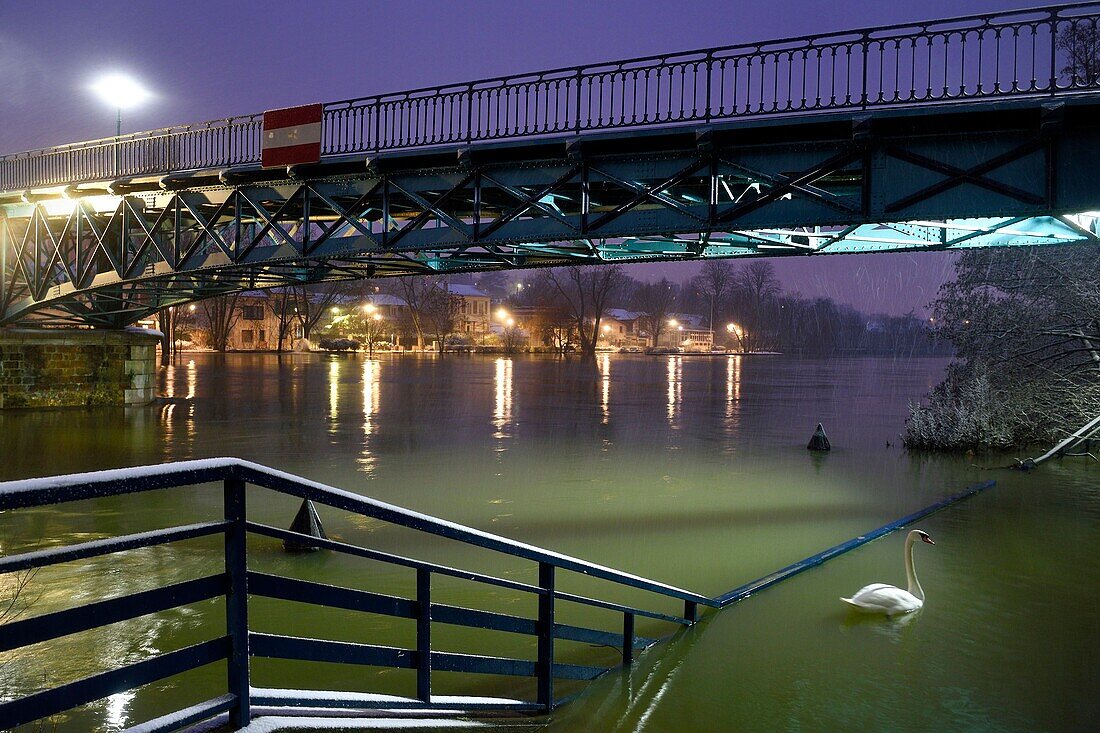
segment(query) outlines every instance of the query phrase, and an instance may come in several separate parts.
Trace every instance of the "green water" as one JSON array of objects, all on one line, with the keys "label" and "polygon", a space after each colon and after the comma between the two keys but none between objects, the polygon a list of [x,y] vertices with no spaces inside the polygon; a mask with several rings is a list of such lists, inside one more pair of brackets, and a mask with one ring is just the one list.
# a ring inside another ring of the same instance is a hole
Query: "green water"
[{"label": "green water", "polygon": [[[800,360],[783,357],[603,357],[593,369],[548,358],[198,355],[184,358],[162,375],[161,391],[171,402],[144,409],[0,413],[0,479],[224,455],[239,456],[458,522],[713,595],[899,517],[972,483],[996,477],[998,488],[922,522],[938,545],[917,547],[917,566],[929,600],[922,613],[893,622],[850,615],[837,599],[872,581],[904,584],[900,535],[885,538],[724,611],[642,655],[630,672],[612,672],[586,688],[559,682],[559,695],[582,694],[543,723],[549,731],[828,731],[847,730],[1058,731],[1095,729],[1100,685],[1100,467],[1081,458],[1051,464],[1030,475],[977,469],[1006,459],[912,456],[898,446],[907,405],[941,378],[943,360]],[[0,672],[0,695],[12,697],[222,634],[224,607],[213,601],[31,647],[8,657]],[[216,517],[220,511],[220,488],[201,487],[0,514],[0,554]],[[33,614],[216,572],[221,557],[217,540],[200,540],[44,569],[28,585]],[[115,730],[224,692],[224,667],[215,665],[58,717],[59,731]],[[256,599],[249,610],[255,630],[402,646],[413,645],[412,622]],[[534,582],[533,565],[322,509],[328,534],[351,542]],[[399,595],[413,593],[414,577],[406,570],[327,553],[288,557],[275,542],[257,538],[249,544],[252,568]],[[411,693],[416,683],[410,671],[254,660],[253,685]],[[534,657],[533,638],[436,626],[432,643],[440,650]],[[435,601],[534,616],[531,599],[457,580],[435,580]],[[436,693],[534,696],[531,680],[434,674]],[[677,613],[679,605],[564,573],[558,586]],[[286,526],[297,508],[293,501],[260,490],[249,494],[251,518]],[[619,656],[612,650],[559,641],[559,661],[611,665]],[[560,619],[615,630],[622,617],[559,605]],[[825,423],[835,451],[812,455],[804,447],[817,421]],[[670,625],[639,621],[638,634],[671,634]]]}]

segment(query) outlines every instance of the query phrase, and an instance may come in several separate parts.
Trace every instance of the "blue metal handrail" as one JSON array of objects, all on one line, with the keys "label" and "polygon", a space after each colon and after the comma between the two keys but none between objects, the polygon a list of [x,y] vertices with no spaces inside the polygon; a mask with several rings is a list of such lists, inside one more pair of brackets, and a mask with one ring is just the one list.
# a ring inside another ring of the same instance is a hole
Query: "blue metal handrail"
[{"label": "blue metal handrail", "polygon": [[[1065,56],[1075,53],[1075,39],[1100,28],[1100,2],[1093,1],[797,37],[584,65],[325,103],[322,124],[322,155],[329,156],[613,129],[920,104],[945,104],[976,99],[1097,92],[1100,82],[1093,71],[1080,72]],[[0,157],[0,190],[15,191],[27,188],[259,163],[262,115],[250,115],[59,146]]]},{"label": "blue metal handrail", "polygon": [[[0,483],[0,511],[221,481],[225,519],[179,526],[0,557],[0,574],[219,534],[224,536],[225,572],[10,622],[0,637],[0,652],[219,597],[227,599],[225,635],[126,666],[0,704],[0,728],[12,727],[221,660],[228,662],[227,694],[142,725],[144,731],[172,731],[227,711],[232,727],[247,725],[254,697],[258,703],[283,705],[322,704],[291,691],[255,691],[250,685],[250,658],[261,657],[407,668],[418,671],[415,698],[360,697],[355,706],[525,710],[547,711],[554,706],[554,679],[591,680],[607,669],[555,662],[554,641],[560,639],[621,648],[625,665],[632,662],[635,651],[657,641],[634,633],[637,615],[686,626],[695,622],[698,605],[718,607],[716,600],[680,588],[422,514],[242,460],[225,458]],[[247,520],[246,489],[248,484],[533,562],[539,566],[539,583],[532,585],[270,527]],[[256,572],[248,567],[246,536],[250,533],[318,547],[413,569],[416,573],[417,597],[410,599]],[[254,632],[249,625],[249,595],[412,619],[418,624],[415,650]],[[537,700],[494,703],[432,698],[432,670],[536,677]],[[437,603],[430,598],[433,573],[532,594],[538,599],[538,618],[532,619]],[[535,661],[434,651],[431,640],[433,622],[536,636],[538,651]],[[558,570],[575,572],[682,602],[685,614],[678,616],[559,591],[554,577]],[[622,613],[622,633],[563,624],[554,620],[558,600]]]}]

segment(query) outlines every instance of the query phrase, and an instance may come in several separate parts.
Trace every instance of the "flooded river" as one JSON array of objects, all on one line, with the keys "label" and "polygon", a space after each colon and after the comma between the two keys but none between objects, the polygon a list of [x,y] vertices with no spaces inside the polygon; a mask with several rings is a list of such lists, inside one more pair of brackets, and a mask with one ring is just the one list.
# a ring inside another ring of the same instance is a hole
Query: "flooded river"
[{"label": "flooded river", "polygon": [[[541,723],[550,731],[1094,731],[1100,705],[1100,464],[1069,458],[1028,474],[979,469],[1008,459],[909,454],[899,444],[908,405],[941,379],[945,360],[601,356],[594,367],[547,357],[303,355],[185,355],[160,375],[165,403],[145,408],[0,413],[0,480],[225,455],[242,457],[393,503],[713,596],[925,506],[968,485],[995,477],[996,488],[921,523],[938,544],[916,547],[918,572],[929,599],[920,614],[894,621],[856,617],[838,600],[873,580],[905,585],[901,535],[891,535],[738,604],[642,654],[631,670],[608,674],[586,688],[561,683],[559,694],[580,696]],[[0,659],[0,694],[10,698],[225,633],[222,602],[212,601],[32,647]],[[217,517],[220,488],[199,487],[0,514],[0,554]],[[31,615],[218,571],[222,547],[212,538],[67,564],[38,572],[24,595]],[[224,693],[224,667],[213,665],[135,692],[119,695],[58,717],[58,731],[113,730]],[[534,566],[320,508],[327,532],[344,541],[536,582]],[[254,599],[250,612],[256,630],[403,646],[414,643],[412,622]],[[275,541],[257,538],[249,543],[252,568],[399,595],[414,593],[410,571],[328,553],[286,555]],[[253,685],[413,693],[414,672],[255,660]],[[531,637],[445,627],[434,638],[441,650],[534,657]],[[533,616],[531,600],[443,579],[432,600]],[[432,683],[439,693],[534,696],[530,680],[435,674]],[[249,496],[251,518],[286,527],[296,511],[295,501],[257,490]],[[619,655],[611,649],[560,643],[561,661],[613,665]],[[622,617],[562,609],[564,621],[615,629]],[[824,423],[835,450],[811,455],[804,447],[818,421]],[[620,598],[675,613],[677,604],[625,594]],[[588,592],[590,582],[562,573],[560,587]],[[670,635],[672,626],[638,622],[643,636]]]}]

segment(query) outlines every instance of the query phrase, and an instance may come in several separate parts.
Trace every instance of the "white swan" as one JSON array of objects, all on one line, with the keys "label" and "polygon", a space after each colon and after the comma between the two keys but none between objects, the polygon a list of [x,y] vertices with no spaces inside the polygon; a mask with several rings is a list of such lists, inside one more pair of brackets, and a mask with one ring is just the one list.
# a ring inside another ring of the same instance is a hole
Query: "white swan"
[{"label": "white swan", "polygon": [[876,583],[865,586],[850,598],[840,599],[861,611],[872,613],[884,613],[888,616],[907,613],[920,609],[925,602],[925,594],[917,578],[913,562],[913,544],[918,539],[932,545],[936,544],[929,535],[921,530],[914,529],[908,533],[904,548],[905,565],[908,584],[908,590],[903,590],[894,586],[882,583]]}]

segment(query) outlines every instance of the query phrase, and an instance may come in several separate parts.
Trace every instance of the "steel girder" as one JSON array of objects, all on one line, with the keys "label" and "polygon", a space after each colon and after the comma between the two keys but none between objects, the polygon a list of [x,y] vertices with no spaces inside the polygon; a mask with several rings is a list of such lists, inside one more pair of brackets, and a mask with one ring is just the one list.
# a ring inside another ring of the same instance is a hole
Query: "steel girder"
[{"label": "steel girder", "polygon": [[945,250],[992,246],[1033,246],[1096,240],[1100,192],[1091,180],[1100,155],[1100,106],[1083,99],[1055,105],[983,103],[966,110],[881,113],[873,117],[839,117],[611,134],[428,151],[367,160],[351,157],[296,171],[263,171],[253,167],[194,172],[187,177],[136,179],[31,191],[1,206],[0,321],[122,326],[166,306],[235,291],[337,279],[613,262],[643,262],[732,257]]}]

